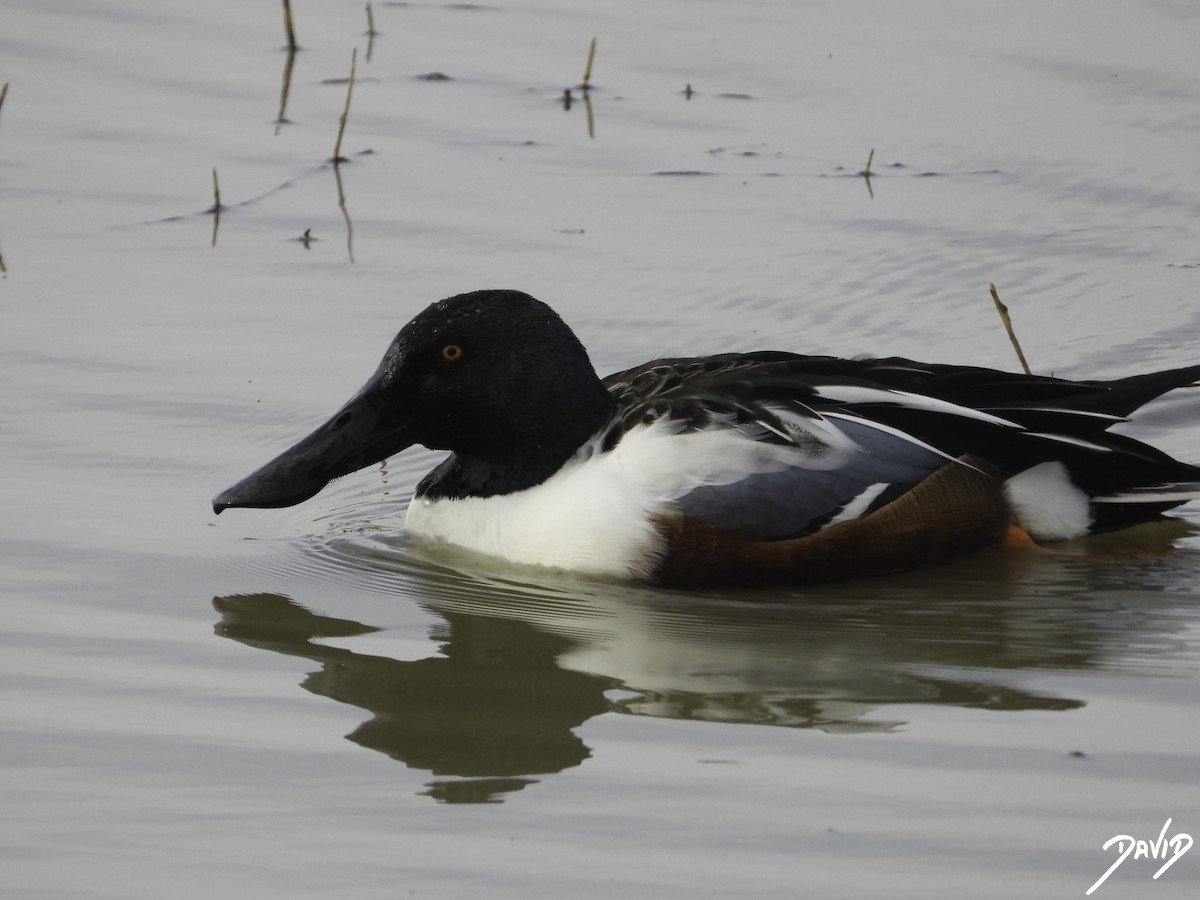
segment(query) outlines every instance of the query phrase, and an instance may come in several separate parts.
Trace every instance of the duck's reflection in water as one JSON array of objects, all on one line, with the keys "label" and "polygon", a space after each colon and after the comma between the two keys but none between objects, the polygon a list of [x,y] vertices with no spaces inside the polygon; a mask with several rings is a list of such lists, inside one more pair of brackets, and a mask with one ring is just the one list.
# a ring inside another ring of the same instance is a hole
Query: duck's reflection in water
[{"label": "duck's reflection in water", "polygon": [[321,665],[302,682],[306,689],[372,713],[348,738],[437,777],[427,793],[445,802],[493,802],[545,776],[581,764],[591,752],[573,730],[600,712],[842,731],[888,731],[905,723],[885,716],[887,707],[903,704],[935,704],[1003,710],[1072,710],[1083,700],[1049,696],[1022,686],[1032,672],[1092,670],[1135,645],[1151,655],[1171,642],[1172,609],[1195,602],[1194,591],[1173,583],[1198,566],[1160,566],[1161,553],[1132,554],[1115,566],[1103,543],[1085,554],[988,555],[925,573],[832,586],[791,596],[781,603],[751,602],[755,595],[688,595],[562,579],[512,582],[398,557],[394,549],[360,538],[335,538],[323,549],[368,569],[404,566],[408,591],[421,590],[421,605],[439,618],[430,636],[439,646],[427,659],[401,660],[325,644],[331,637],[344,644],[379,628],[314,613],[283,595],[251,594],[217,597],[217,633],[254,647],[309,659]]},{"label": "duck's reflection in water", "polygon": [[321,665],[301,683],[306,690],[367,710],[373,716],[348,735],[348,739],[436,776],[457,776],[453,779],[430,784],[429,794],[447,802],[483,802],[535,782],[526,775],[556,772],[579,764],[591,753],[572,729],[610,706],[603,695],[611,681],[559,668],[555,662],[570,642],[521,622],[451,614],[439,639],[441,654],[412,662],[365,654],[320,643],[323,639],[361,635],[378,630],[356,622],[319,615],[280,595],[258,594],[219,597],[213,601],[221,616],[216,633],[248,645],[313,660]]}]

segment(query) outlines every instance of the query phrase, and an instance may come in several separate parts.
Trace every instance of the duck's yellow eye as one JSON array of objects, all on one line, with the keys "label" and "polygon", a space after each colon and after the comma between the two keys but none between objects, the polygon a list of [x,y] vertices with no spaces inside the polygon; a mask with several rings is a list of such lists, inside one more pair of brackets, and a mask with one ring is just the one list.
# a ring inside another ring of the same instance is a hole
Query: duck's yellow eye
[{"label": "duck's yellow eye", "polygon": [[446,361],[451,362],[455,362],[461,359],[463,355],[463,351],[460,345],[454,344],[447,344],[441,350],[441,358]]}]

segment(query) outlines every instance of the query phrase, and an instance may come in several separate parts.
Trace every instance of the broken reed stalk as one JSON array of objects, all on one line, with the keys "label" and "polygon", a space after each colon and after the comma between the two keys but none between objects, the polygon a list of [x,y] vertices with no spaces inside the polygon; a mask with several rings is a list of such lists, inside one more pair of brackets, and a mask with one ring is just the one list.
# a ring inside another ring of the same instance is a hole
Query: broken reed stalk
[{"label": "broken reed stalk", "polygon": [[581,85],[581,89],[585,92],[590,89],[590,78],[596,50],[597,38],[594,36],[591,40],[583,79]]},{"label": "broken reed stalk", "polygon": [[294,52],[298,47],[295,34],[290,0],[283,0],[284,20],[285,30],[288,43],[287,45],[289,50]]},{"label": "broken reed stalk", "polygon": [[871,182],[871,167],[873,160],[875,149],[871,148],[865,168],[859,174],[864,180],[868,189],[869,195],[872,200],[874,196],[873,189]]},{"label": "broken reed stalk", "polygon": [[214,204],[211,211],[218,214],[221,208],[218,175],[217,169],[214,165],[212,172],[214,199]]},{"label": "broken reed stalk", "polygon": [[214,165],[213,170],[213,180],[214,204],[211,210],[213,217],[213,228],[211,237],[210,246],[215,248],[218,234],[220,218],[220,213],[222,208],[220,200],[218,176],[216,167]]},{"label": "broken reed stalk", "polygon": [[369,1],[366,5],[366,10],[368,25],[368,30],[366,34],[368,38],[365,56],[367,63],[370,64],[373,51],[374,40],[379,33],[375,27],[372,4]]},{"label": "broken reed stalk", "polygon": [[339,122],[339,127],[333,155],[333,162],[336,167],[343,160],[340,151],[351,102],[351,97],[355,79],[357,52],[357,47],[352,52],[352,59],[345,103]]},{"label": "broken reed stalk", "polygon": [[989,283],[989,289],[993,300],[1025,374],[1032,374],[1014,330],[1007,306],[1001,301],[994,283]]},{"label": "broken reed stalk", "polygon": [[279,110],[275,123],[277,127],[276,131],[278,135],[280,125],[290,123],[286,116],[286,112],[296,56],[295,50],[288,48],[287,57],[283,71]]}]

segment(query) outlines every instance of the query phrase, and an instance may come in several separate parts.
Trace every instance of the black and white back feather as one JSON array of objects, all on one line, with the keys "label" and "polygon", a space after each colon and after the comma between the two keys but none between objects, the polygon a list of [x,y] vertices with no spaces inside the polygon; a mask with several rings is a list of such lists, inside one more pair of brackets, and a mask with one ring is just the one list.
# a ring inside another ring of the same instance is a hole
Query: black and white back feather
[{"label": "black and white back feather", "polygon": [[1143,442],[1108,431],[1147,402],[1172,389],[1197,383],[1200,365],[1109,381],[1073,381],[972,367],[920,363],[901,358],[854,359],[762,352],[654,361],[603,379],[620,411],[601,435],[602,449],[612,449],[632,428],[667,425],[676,436],[730,428],[761,451],[739,470],[716,472],[671,500],[677,511],[714,525],[742,530],[763,541],[798,537],[865,514],[900,495],[943,465],[967,456],[984,460],[1005,479],[1054,465],[1089,502],[1087,530],[1106,530],[1145,520],[1200,495],[1200,468],[1179,462]]}]

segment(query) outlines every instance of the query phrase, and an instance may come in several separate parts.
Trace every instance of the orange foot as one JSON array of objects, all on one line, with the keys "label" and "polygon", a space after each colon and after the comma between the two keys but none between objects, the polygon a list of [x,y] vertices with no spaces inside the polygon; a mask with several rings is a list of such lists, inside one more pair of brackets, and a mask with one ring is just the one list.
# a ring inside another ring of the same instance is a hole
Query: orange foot
[{"label": "orange foot", "polygon": [[1016,525],[1010,525],[1007,529],[1005,534],[1001,540],[1001,546],[1012,549],[1021,549],[1036,548],[1036,544],[1028,532]]}]

